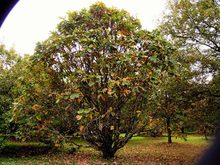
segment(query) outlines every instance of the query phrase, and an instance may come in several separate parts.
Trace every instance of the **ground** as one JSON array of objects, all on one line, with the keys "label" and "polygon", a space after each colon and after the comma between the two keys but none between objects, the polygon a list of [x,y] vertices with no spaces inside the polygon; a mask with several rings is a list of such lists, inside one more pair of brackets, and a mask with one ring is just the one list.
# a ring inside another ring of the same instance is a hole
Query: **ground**
[{"label": "ground", "polygon": [[[177,139],[175,138],[172,140],[175,141],[171,144],[166,143],[166,137],[159,138],[143,137],[135,137],[123,148],[118,151],[116,155],[115,159],[108,161],[102,159],[100,153],[90,148],[82,149],[76,152],[71,154],[63,153],[47,153],[46,150],[47,150],[46,146],[32,143],[21,143],[23,144],[7,143],[8,148],[12,148],[16,146],[17,151],[13,149],[12,153],[7,155],[2,154],[0,157],[0,165],[22,165],[20,164],[30,165],[34,164],[35,165],[51,165],[49,164],[58,165],[83,165],[92,164],[90,165],[99,164],[112,164],[116,165],[120,164],[125,165],[179,165],[185,165],[192,164],[197,161],[207,148],[209,144],[203,137],[199,136],[189,136],[187,142],[180,138]],[[33,152],[34,150],[33,146],[37,147],[38,152],[37,154]],[[16,153],[16,157],[12,156]],[[20,150],[18,149],[20,144]],[[38,154],[41,153],[41,155]]]}]

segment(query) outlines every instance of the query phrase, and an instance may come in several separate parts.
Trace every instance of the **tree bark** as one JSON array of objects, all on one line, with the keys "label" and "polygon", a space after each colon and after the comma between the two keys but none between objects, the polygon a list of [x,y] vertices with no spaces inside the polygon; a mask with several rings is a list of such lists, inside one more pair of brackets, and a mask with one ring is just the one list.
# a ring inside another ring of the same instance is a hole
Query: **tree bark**
[{"label": "tree bark", "polygon": [[103,158],[106,159],[110,159],[114,158],[115,152],[111,149],[113,148],[106,148],[102,150]]},{"label": "tree bark", "polygon": [[185,130],[184,127],[181,127],[181,133],[184,134],[185,134]]},{"label": "tree bark", "polygon": [[103,158],[106,159],[110,159],[114,158],[115,152],[113,149],[112,143],[113,144],[112,136],[110,135],[105,135],[104,139],[104,143],[102,147],[102,151],[101,149],[103,156]]},{"label": "tree bark", "polygon": [[167,130],[168,136],[168,143],[172,143],[172,136],[171,123],[169,115],[166,119]]}]

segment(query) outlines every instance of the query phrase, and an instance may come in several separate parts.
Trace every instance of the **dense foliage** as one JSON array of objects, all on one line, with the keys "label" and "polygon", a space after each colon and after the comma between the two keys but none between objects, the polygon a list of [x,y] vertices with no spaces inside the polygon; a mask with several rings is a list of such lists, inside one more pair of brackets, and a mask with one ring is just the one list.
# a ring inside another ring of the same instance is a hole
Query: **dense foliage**
[{"label": "dense foliage", "polygon": [[11,113],[13,122],[20,126],[17,130],[17,135],[23,140],[33,140],[33,139],[44,142],[51,145],[53,147],[59,147],[62,143],[62,142],[66,141],[65,137],[76,132],[77,128],[75,117],[76,112],[68,109],[66,104],[56,102],[56,92],[62,91],[62,83],[55,75],[51,75],[45,70],[45,66],[41,63],[35,63],[33,58],[29,58],[28,61],[22,71],[23,74],[16,81],[14,89],[18,96],[14,101],[14,105]]},{"label": "dense foliage", "polygon": [[18,76],[18,74],[16,74],[12,73],[16,70],[14,70],[15,66],[19,61],[19,57],[13,49],[7,50],[3,44],[0,44],[0,134],[2,134],[5,136],[1,136],[0,139],[0,148],[1,146],[2,141],[4,141],[8,134],[10,134],[13,129],[14,129],[12,125],[10,127],[7,122],[8,115],[7,114],[11,108],[13,103],[13,97],[14,99],[12,88],[14,86],[14,82]]},{"label": "dense foliage", "polygon": [[[129,139],[145,125],[147,119],[146,106],[155,83],[159,82],[162,75],[167,71],[172,69],[173,65],[171,57],[174,50],[160,35],[157,31],[150,33],[141,29],[141,26],[138,20],[131,16],[125,11],[112,8],[108,8],[101,2],[91,6],[89,10],[83,10],[79,12],[72,12],[68,13],[68,17],[58,24],[57,31],[53,32],[49,39],[44,42],[39,44],[36,50],[36,58],[45,65],[47,70],[58,77],[57,81],[63,84],[58,87],[61,91],[56,93],[57,100],[56,104],[61,102],[66,105],[66,109],[70,109],[78,113],[76,117],[80,125],[80,132],[82,136],[90,145],[98,150],[102,151],[104,158],[113,157],[116,151],[127,143]],[[124,136],[120,135],[125,132]]]}]

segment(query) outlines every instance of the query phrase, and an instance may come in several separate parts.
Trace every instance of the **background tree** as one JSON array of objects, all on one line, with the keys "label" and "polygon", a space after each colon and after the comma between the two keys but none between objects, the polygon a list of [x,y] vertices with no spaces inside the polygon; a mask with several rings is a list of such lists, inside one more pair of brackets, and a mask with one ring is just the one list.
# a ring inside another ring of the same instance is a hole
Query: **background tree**
[{"label": "background tree", "polygon": [[185,56],[190,55],[196,57],[198,60],[194,59],[194,63],[191,64],[193,70],[197,69],[201,74],[197,77],[201,84],[201,78],[205,78],[202,83],[207,83],[207,77],[215,76],[219,69],[219,62],[219,42],[219,30],[220,22],[219,24],[220,12],[220,4],[218,0],[183,0],[179,1],[170,1],[169,8],[169,12],[163,18],[161,26],[161,30],[165,35],[168,38],[183,52],[184,52]]},{"label": "background tree", "polygon": [[150,106],[154,107],[151,113],[151,116],[156,119],[163,121],[166,132],[167,130],[168,139],[168,143],[172,143],[172,136],[174,135],[184,137],[184,130],[188,123],[189,118],[187,116],[188,110],[191,106],[191,100],[190,91],[193,86],[194,85],[190,82],[194,75],[190,70],[191,57],[180,56],[180,52],[177,52],[176,57],[176,72],[171,75],[168,74],[163,76],[162,82],[164,83],[159,84],[155,93],[153,104]]},{"label": "background tree", "polygon": [[191,124],[191,128],[204,135],[206,139],[211,135],[214,135],[219,128],[219,112],[220,114],[219,107],[219,93],[218,95],[219,89],[219,76],[217,75],[207,84],[198,84],[194,83],[194,86],[191,90],[191,100],[192,104],[191,109],[189,115],[189,119],[192,123]]},{"label": "background tree", "polygon": [[6,115],[12,106],[13,102],[13,95],[12,88],[17,77],[17,74],[13,72],[14,66],[18,63],[20,58],[19,57],[18,55],[13,49],[7,50],[3,44],[0,44],[0,134],[1,134],[0,138],[1,140],[0,141],[5,139],[8,133],[9,135],[10,131],[10,128],[8,124],[7,125]]},{"label": "background tree", "polygon": [[[191,62],[191,71],[194,76],[191,80],[192,88],[190,92],[191,94],[191,98],[192,106],[189,110],[189,120],[194,123],[192,127],[196,125],[198,130],[206,130],[203,132],[208,132],[208,128],[213,133],[213,127],[217,127],[216,120],[215,121],[213,119],[218,117],[218,103],[212,100],[218,100],[219,98],[213,90],[214,89],[218,91],[217,86],[213,87],[212,83],[213,83],[212,79],[218,79],[214,77],[216,76],[218,77],[219,67],[219,44],[220,8],[220,4],[218,0],[200,0],[196,1],[192,0],[182,0],[180,1],[170,1],[169,7],[170,11],[163,17],[163,21],[161,27],[161,29],[167,38],[171,39],[179,49],[184,56],[190,56],[194,58]],[[201,120],[195,119],[197,115]]]},{"label": "background tree", "polygon": [[13,90],[15,96],[13,107],[10,112],[11,122],[15,123],[19,126],[16,131],[16,136],[24,141],[32,140],[44,142],[52,147],[62,147],[63,142],[68,142],[68,137],[72,137],[72,135],[78,130],[75,117],[77,113],[70,108],[71,104],[72,103],[68,104],[68,99],[65,100],[65,102],[60,101],[59,103],[57,100],[60,99],[56,97],[56,93],[60,93],[64,90],[64,85],[57,76],[57,74],[50,73],[50,70],[46,70],[45,66],[42,62],[36,61],[35,57],[33,56],[23,59],[24,66],[21,69],[22,75],[16,80],[14,85]]},{"label": "background tree", "polygon": [[220,48],[219,40],[220,38],[219,34],[220,34],[219,28],[220,26],[220,4],[218,0],[182,0],[178,1],[172,1],[169,6],[170,13],[166,15],[163,19],[163,31],[172,38],[173,41],[181,46],[191,47],[198,48],[201,52],[205,53],[205,52],[216,57],[219,56]]},{"label": "background tree", "polygon": [[166,71],[171,69],[173,64],[170,58],[174,50],[159,34],[158,31],[150,33],[141,29],[140,21],[129,15],[126,11],[113,8],[107,8],[103,3],[97,3],[91,6],[89,10],[84,9],[79,12],[69,12],[67,17],[58,24],[57,29],[47,40],[38,45],[36,51],[36,55],[43,63],[52,74],[58,75],[59,81],[66,85],[64,89],[60,88],[62,92],[56,94],[57,102],[65,100],[71,100],[70,108],[79,114],[75,117],[79,122],[81,135],[91,146],[102,152],[104,158],[112,158],[117,150],[124,146],[132,136],[140,130],[144,125],[146,118],[145,112],[148,98],[155,84]]}]

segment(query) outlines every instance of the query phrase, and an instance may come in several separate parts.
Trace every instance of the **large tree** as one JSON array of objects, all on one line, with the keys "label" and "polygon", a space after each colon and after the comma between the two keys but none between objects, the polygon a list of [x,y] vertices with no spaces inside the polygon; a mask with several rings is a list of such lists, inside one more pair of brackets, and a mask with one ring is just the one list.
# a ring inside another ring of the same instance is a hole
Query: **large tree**
[{"label": "large tree", "polygon": [[79,114],[76,117],[80,125],[80,132],[83,138],[94,148],[102,152],[104,158],[112,158],[118,149],[124,146],[133,135],[143,128],[146,118],[146,108],[148,97],[151,93],[155,83],[158,83],[162,75],[167,71],[172,69],[174,65],[171,56],[174,50],[160,35],[158,31],[150,32],[141,29],[140,22],[125,11],[112,8],[108,8],[102,3],[96,3],[89,8],[89,10],[84,9],[79,12],[69,12],[67,16],[58,24],[57,28],[47,40],[38,44],[35,55],[39,62],[42,61],[45,65],[48,73],[57,75],[59,79],[66,87],[56,94],[57,99],[56,103],[71,101],[67,107]]}]

